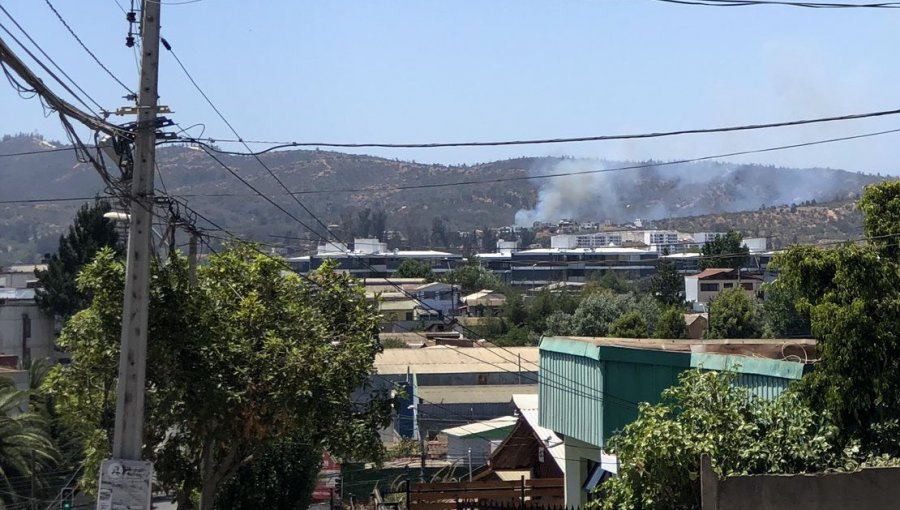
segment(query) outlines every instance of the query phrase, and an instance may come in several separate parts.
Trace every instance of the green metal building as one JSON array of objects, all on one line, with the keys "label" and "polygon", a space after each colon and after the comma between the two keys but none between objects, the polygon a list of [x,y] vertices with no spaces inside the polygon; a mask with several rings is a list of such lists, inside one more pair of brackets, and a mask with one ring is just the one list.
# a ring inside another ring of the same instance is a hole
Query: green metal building
[{"label": "green metal building", "polygon": [[561,337],[543,337],[540,346],[539,420],[541,425],[564,437],[567,447],[566,487],[567,505],[580,505],[585,499],[584,483],[592,478],[601,458],[600,454],[610,437],[637,417],[637,404],[641,402],[657,403],[663,390],[676,384],[679,373],[692,368],[715,370],[731,369],[740,373],[737,383],[762,398],[773,398],[785,391],[791,381],[797,380],[812,366],[808,361],[815,356],[815,340],[665,340]]}]

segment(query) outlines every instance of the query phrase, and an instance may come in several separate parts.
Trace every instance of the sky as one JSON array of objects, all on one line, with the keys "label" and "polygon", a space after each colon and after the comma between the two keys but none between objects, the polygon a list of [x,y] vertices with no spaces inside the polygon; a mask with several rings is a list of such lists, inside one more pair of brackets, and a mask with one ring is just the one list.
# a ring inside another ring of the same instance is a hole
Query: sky
[{"label": "sky", "polygon": [[[358,0],[305,1],[164,0],[161,32],[198,82],[245,140],[415,143],[586,136],[750,124],[900,108],[900,62],[895,52],[900,45],[900,10],[819,10],[769,6],[720,8],[676,5],[647,0]],[[630,141],[537,146],[430,149],[366,149],[359,152],[400,159],[449,164],[472,163],[523,156],[571,156],[619,160],[682,159],[900,128],[900,116],[753,132]],[[90,59],[42,0],[5,0],[0,2],[31,36],[82,88],[109,110],[125,105],[124,90]],[[125,84],[137,88],[136,55],[123,44],[128,27],[119,4],[127,9],[131,0],[50,0],[84,42]],[[727,159],[731,161],[806,167],[819,166],[900,176],[900,133],[866,139]],[[175,112],[171,117],[184,127],[205,123],[204,137],[234,137],[163,49],[160,71],[160,101]],[[23,100],[5,81],[0,82],[0,134],[35,131],[55,140],[64,136],[56,118],[45,118],[37,99]],[[23,39],[8,17],[0,13],[0,22]],[[200,126],[187,131],[199,137]],[[134,120],[112,117],[114,123]]]}]

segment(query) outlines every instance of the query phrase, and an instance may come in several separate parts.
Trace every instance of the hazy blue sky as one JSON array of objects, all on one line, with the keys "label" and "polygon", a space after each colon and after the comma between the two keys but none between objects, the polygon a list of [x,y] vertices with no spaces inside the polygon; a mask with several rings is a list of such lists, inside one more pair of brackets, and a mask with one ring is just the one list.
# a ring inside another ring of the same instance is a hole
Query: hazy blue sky
[{"label": "hazy blue sky", "polygon": [[[417,142],[576,136],[750,123],[898,108],[900,10],[815,10],[779,7],[713,8],[680,6],[645,0],[268,1],[206,0],[163,8],[163,35],[245,139],[278,140]],[[692,157],[900,127],[900,117],[832,125],[735,134],[621,143],[596,143],[561,146],[425,150],[367,150],[378,155],[444,163],[473,162],[525,155],[570,155],[627,159]],[[111,109],[123,104],[122,91],[77,45],[42,0],[7,0],[2,3],[51,56],[103,105]],[[128,24],[114,0],[52,0],[83,40],[126,84],[137,84],[135,56],[123,43]],[[900,133],[861,141],[745,157],[743,161],[900,173]],[[177,112],[173,117],[184,126],[203,121],[211,137],[232,137],[163,50],[160,86],[161,101]],[[62,133],[55,119],[45,119],[37,100],[21,100],[5,82],[0,83],[0,132],[37,131],[58,139]],[[0,23],[12,29],[10,21],[0,14]]]}]

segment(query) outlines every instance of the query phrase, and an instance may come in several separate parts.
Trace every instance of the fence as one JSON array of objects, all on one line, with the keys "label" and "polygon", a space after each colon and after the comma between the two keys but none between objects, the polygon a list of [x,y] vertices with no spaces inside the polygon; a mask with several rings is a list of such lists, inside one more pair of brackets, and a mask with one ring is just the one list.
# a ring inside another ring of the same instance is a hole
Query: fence
[{"label": "fence", "polygon": [[564,478],[527,480],[523,477],[520,481],[489,481],[426,483],[406,483],[408,510],[504,510],[508,509],[529,510],[547,510],[564,505]]}]

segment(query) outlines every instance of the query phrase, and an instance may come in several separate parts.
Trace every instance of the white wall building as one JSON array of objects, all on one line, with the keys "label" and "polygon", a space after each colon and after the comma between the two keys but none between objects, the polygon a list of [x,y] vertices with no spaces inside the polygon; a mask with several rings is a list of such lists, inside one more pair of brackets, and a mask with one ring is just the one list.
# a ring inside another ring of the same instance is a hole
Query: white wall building
[{"label": "white wall building", "polygon": [[29,359],[56,359],[55,342],[55,322],[53,318],[39,309],[35,301],[35,289],[20,289],[0,288],[0,355],[16,356],[20,363]]}]

